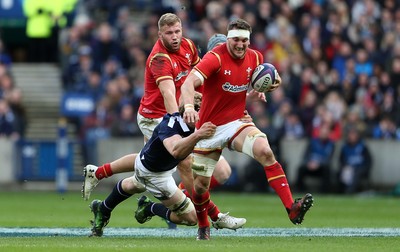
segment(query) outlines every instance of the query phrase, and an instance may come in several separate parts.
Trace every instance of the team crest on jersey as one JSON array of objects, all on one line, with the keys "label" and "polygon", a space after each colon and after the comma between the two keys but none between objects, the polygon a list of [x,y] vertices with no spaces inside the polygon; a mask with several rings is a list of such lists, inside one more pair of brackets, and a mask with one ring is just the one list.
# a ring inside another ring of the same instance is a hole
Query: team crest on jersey
[{"label": "team crest on jersey", "polygon": [[189,66],[190,64],[191,66],[191,54],[187,53],[186,52],[185,58],[187,58]]},{"label": "team crest on jersey", "polygon": [[223,84],[222,87],[223,90],[228,92],[237,93],[241,92],[249,90],[248,89],[248,83],[244,85],[232,85],[231,83],[227,82]]},{"label": "team crest on jersey", "polygon": [[253,69],[249,67],[246,69],[247,75],[247,80],[250,80],[251,76],[250,74],[252,70]]}]

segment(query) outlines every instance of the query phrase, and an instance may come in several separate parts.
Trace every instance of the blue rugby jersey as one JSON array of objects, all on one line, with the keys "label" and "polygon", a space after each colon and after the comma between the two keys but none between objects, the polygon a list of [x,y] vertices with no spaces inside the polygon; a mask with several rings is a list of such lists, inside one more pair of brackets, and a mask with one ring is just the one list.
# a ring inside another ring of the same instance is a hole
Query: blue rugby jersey
[{"label": "blue rugby jersey", "polygon": [[159,125],[157,125],[153,132],[153,134],[140,153],[141,162],[142,162],[146,169],[155,172],[160,172],[170,170],[177,166],[181,159],[175,159],[167,150],[163,144],[163,140],[177,134],[181,135],[182,137],[186,137],[193,133],[195,129],[190,129],[185,123],[179,113],[175,113],[173,114],[166,114],[163,118]]}]

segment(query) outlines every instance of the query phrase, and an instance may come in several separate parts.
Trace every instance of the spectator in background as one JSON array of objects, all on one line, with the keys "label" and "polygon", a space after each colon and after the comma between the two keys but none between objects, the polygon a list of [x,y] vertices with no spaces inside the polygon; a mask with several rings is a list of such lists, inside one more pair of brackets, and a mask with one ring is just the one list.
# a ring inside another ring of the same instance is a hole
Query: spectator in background
[{"label": "spectator in background", "polygon": [[130,104],[128,103],[124,103],[126,104],[123,104],[119,114],[117,118],[113,122],[111,126],[111,136],[118,137],[124,137],[141,136],[142,134],[138,126],[135,112],[135,108]]},{"label": "spectator in background", "polygon": [[27,18],[26,30],[26,34],[29,40],[28,58],[29,62],[49,62],[51,58],[51,54],[58,53],[48,49],[53,47],[51,47],[52,24],[51,14],[51,10],[47,0],[25,0],[23,5],[24,9],[24,13]]},{"label": "spectator in background", "polygon": [[88,74],[88,78],[87,83],[82,91],[87,94],[91,95],[96,103],[100,101],[105,95],[106,93],[105,84],[103,83],[99,72],[94,71],[90,71]]},{"label": "spectator in background", "polygon": [[367,131],[367,125],[363,119],[362,121],[361,114],[361,113],[357,107],[352,107],[348,109],[346,114],[343,119],[343,132],[347,132],[351,129],[355,129],[360,133],[358,134],[366,135]]},{"label": "spectator in background", "polygon": [[393,119],[386,115],[384,115],[379,121],[379,122],[373,129],[372,133],[372,137],[376,139],[385,139],[389,140],[390,139],[395,140],[395,139],[399,140],[400,138],[400,132],[396,128],[395,121],[394,123]]},{"label": "spectator in background", "polygon": [[383,115],[387,115],[393,119],[397,126],[400,126],[400,109],[398,105],[395,100],[393,91],[386,91],[383,95],[383,100],[380,106],[380,111]]},{"label": "spectator in background", "polygon": [[299,111],[300,119],[304,128],[305,133],[304,131],[306,137],[311,137],[312,133],[313,125],[313,118],[315,117],[316,109],[318,102],[318,98],[316,94],[313,90],[311,90],[305,94],[304,100],[302,104],[300,106]]},{"label": "spectator in background", "polygon": [[3,75],[0,75],[0,98],[3,97],[4,97],[15,88],[15,84],[12,77],[10,72],[9,71],[5,71]]},{"label": "spectator in background", "polygon": [[305,133],[303,126],[300,120],[299,116],[296,112],[292,111],[287,115],[283,126],[284,130],[284,138],[286,139],[293,140],[300,139],[304,137]]},{"label": "spectator in background", "polygon": [[328,93],[323,101],[327,109],[331,114],[332,112],[333,120],[339,122],[343,117],[347,109],[347,106],[345,102],[338,92],[334,91],[332,91]]},{"label": "spectator in background", "polygon": [[140,103],[140,100],[144,93],[144,75],[146,64],[147,57],[143,49],[136,47],[130,49],[130,53],[135,60],[135,64],[128,69],[128,77],[129,81],[132,85],[132,103],[135,107],[139,107]]},{"label": "spectator in background", "polygon": [[94,65],[94,69],[98,71],[102,70],[107,61],[111,59],[117,61],[118,65],[120,63],[122,55],[121,54],[121,45],[115,38],[114,32],[112,27],[107,23],[105,22],[100,24],[96,31],[96,34],[92,48],[92,54]]},{"label": "spectator in background", "polygon": [[96,148],[98,140],[102,139],[106,139],[110,137],[110,132],[111,126],[113,122],[116,118],[116,116],[112,109],[112,105],[110,99],[107,97],[103,97],[97,104],[96,108],[88,117],[84,118],[82,135],[83,139],[83,149],[85,162],[90,163],[97,163],[97,155]]},{"label": "spectator in background", "polygon": [[335,144],[329,137],[331,129],[325,124],[320,130],[318,136],[310,139],[307,147],[304,153],[303,157],[303,161],[298,169],[296,186],[299,191],[306,191],[307,187],[305,179],[309,176],[318,177],[320,181],[320,192],[324,193],[328,193],[330,191],[331,179],[330,180],[331,172],[331,168],[332,158],[335,148]]},{"label": "spectator in background", "polygon": [[7,52],[4,46],[2,39],[0,37],[0,63],[5,65],[7,68],[11,67],[12,61],[10,56]]},{"label": "spectator in background", "polygon": [[84,91],[88,84],[90,74],[93,67],[93,60],[91,56],[91,50],[90,46],[86,45],[81,45],[78,49],[76,57],[72,60],[69,63],[63,74],[63,78],[64,86],[65,90],[69,91],[84,92]]},{"label": "spectator in background", "polygon": [[10,108],[8,102],[4,99],[0,98],[0,137],[5,137],[13,140],[17,140],[21,137],[18,131],[18,122],[16,117],[12,110]]},{"label": "spectator in background", "polygon": [[7,101],[12,112],[14,113],[16,121],[15,126],[16,131],[18,132],[19,136],[23,138],[25,135],[25,133],[28,121],[26,113],[26,109],[22,101],[22,94],[21,89],[17,88],[15,88],[6,94],[5,98]]},{"label": "spectator in background", "polygon": [[329,131],[328,135],[329,139],[335,142],[339,140],[341,140],[340,139],[342,135],[342,128],[341,121],[336,121],[335,122],[333,113],[329,110],[327,109],[325,105],[321,104],[316,109],[316,114],[313,120],[313,122],[312,137],[316,138],[320,135],[320,131],[326,127],[328,127]]},{"label": "spectator in background", "polygon": [[355,72],[357,75],[361,74],[365,74],[369,76],[369,77],[372,76],[373,72],[373,64],[369,59],[367,52],[364,48],[358,48],[356,52],[355,68]]},{"label": "spectator in background", "polygon": [[346,134],[345,142],[341,148],[340,153],[340,163],[338,175],[339,187],[339,192],[349,194],[354,193],[359,191],[363,182],[368,180],[371,167],[372,163],[372,158],[368,147],[365,143],[359,131],[355,128],[349,128]]}]

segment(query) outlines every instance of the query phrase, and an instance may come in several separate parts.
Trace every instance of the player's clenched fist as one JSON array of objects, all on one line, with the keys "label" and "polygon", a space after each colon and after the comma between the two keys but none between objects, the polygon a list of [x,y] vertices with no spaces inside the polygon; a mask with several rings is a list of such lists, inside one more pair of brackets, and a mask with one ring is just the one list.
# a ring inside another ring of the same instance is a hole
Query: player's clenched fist
[{"label": "player's clenched fist", "polygon": [[207,122],[203,124],[200,129],[199,129],[195,132],[200,135],[198,136],[202,139],[208,138],[212,137],[215,133],[217,126],[210,122]]}]

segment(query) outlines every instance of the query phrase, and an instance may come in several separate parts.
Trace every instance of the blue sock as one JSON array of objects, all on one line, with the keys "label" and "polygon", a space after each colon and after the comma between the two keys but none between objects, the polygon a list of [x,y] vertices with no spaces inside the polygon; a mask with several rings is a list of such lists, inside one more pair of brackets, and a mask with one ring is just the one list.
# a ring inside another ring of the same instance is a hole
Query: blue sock
[{"label": "blue sock", "polygon": [[156,215],[160,217],[169,221],[171,221],[170,218],[171,213],[170,209],[169,209],[162,204],[160,203],[155,203],[150,206],[150,212],[154,215]]}]

